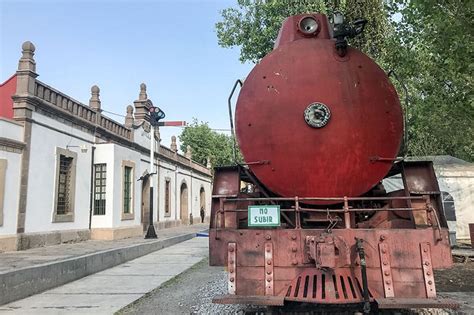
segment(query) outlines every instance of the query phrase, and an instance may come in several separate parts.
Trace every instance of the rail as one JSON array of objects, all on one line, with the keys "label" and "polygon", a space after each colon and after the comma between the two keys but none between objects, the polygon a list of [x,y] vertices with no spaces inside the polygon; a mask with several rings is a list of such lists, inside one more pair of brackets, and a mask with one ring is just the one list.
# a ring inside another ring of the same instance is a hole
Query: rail
[{"label": "rail", "polygon": [[132,131],[118,122],[108,117],[100,115],[99,119],[97,119],[98,113],[90,107],[51,87],[44,83],[37,80],[35,83],[35,91],[34,95],[51,106],[92,124],[97,125],[110,132],[123,138],[130,140]]},{"label": "rail", "polygon": [[[282,216],[286,213],[293,212],[295,217],[294,222],[287,222],[297,229],[301,229],[301,214],[313,212],[320,213],[326,213],[329,219],[330,214],[343,214],[343,219],[345,228],[351,228],[351,213],[381,211],[421,211],[434,212],[434,216],[439,232],[439,237],[441,237],[441,229],[439,219],[435,209],[432,207],[429,196],[420,196],[379,197],[290,197],[247,198],[233,198],[219,197],[219,209],[216,211],[214,219],[216,230],[219,226],[225,228],[225,213],[231,213],[248,212],[248,209],[237,208],[235,209],[226,209],[225,204],[232,202],[234,203],[239,201],[244,202],[259,202],[284,201],[293,202],[293,206],[279,209]],[[388,207],[380,208],[352,208],[349,203],[352,201],[392,201],[394,200],[424,200],[426,205],[419,207],[396,207],[392,208]],[[303,201],[340,201],[342,205],[341,208],[313,208],[301,207],[300,204]],[[288,216],[283,216],[288,220]],[[337,221],[341,221],[340,217]]]}]

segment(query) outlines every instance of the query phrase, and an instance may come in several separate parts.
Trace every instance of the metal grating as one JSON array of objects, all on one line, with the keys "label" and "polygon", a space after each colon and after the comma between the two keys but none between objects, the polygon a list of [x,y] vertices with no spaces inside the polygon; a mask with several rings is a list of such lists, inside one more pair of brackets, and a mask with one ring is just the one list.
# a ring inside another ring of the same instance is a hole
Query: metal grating
[{"label": "metal grating", "polygon": [[350,271],[343,272],[330,273],[318,270],[306,271],[293,280],[286,293],[285,300],[292,301],[327,304],[340,303],[358,303],[363,302],[362,286],[358,278],[351,275]]},{"label": "metal grating", "polygon": [[57,206],[56,208],[57,214],[66,214],[70,212],[70,203],[71,191],[70,193],[71,185],[71,174],[73,159],[72,157],[68,157],[64,155],[60,155],[59,164],[58,188],[57,197]]}]

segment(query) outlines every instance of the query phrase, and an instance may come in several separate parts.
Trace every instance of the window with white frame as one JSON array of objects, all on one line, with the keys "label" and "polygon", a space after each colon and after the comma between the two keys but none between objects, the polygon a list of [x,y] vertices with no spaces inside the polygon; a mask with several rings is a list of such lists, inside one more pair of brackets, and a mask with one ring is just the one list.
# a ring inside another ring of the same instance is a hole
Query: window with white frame
[{"label": "window with white frame", "polygon": [[94,197],[94,215],[105,215],[106,211],[106,166],[105,162],[104,164],[94,164],[94,184],[95,188]]}]

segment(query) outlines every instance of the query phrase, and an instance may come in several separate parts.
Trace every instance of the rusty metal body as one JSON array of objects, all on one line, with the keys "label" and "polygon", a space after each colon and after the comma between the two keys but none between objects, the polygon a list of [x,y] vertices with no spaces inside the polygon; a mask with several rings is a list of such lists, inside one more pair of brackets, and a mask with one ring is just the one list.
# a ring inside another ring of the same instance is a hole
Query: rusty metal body
[{"label": "rusty metal body", "polygon": [[[361,269],[361,260],[357,253],[356,238],[363,241],[368,288],[370,302],[377,302],[381,308],[398,307],[414,307],[419,304],[428,307],[454,307],[455,303],[436,300],[436,289],[432,269],[449,268],[452,264],[451,254],[446,223],[439,204],[440,193],[431,162],[398,162],[394,168],[394,172],[401,172],[405,187],[401,192],[379,196],[325,198],[271,197],[245,167],[216,168],[210,234],[210,264],[216,266],[226,266],[229,273],[229,295],[214,299],[219,303],[249,303],[267,305],[283,305],[285,301],[307,302],[321,304],[364,303]],[[247,226],[248,205],[278,203],[282,210],[282,226],[278,228],[255,229]],[[311,199],[335,201],[339,204],[325,207],[304,204]],[[241,188],[242,182],[251,182],[255,185],[253,193]]]},{"label": "rusty metal body", "polygon": [[[286,19],[274,50],[256,66],[243,85],[236,108],[236,132],[246,165],[215,168],[209,238],[211,266],[226,266],[228,273],[228,294],[214,299],[215,303],[236,303],[270,305],[282,305],[287,301],[321,304],[363,304],[366,312],[375,302],[380,308],[403,307],[456,307],[452,302],[437,300],[433,269],[450,267],[452,262],[446,221],[442,211],[439,187],[431,162],[405,162],[396,158],[403,130],[400,105],[395,90],[382,70],[366,56],[354,49],[347,49],[345,56],[335,51],[326,17],[322,15],[301,15]],[[279,212],[281,226],[257,228],[248,225],[249,211],[259,205],[273,205]],[[387,194],[380,180],[400,173],[405,188]],[[311,36],[298,31],[296,25],[309,17],[314,20],[304,24]]]},{"label": "rusty metal body", "polygon": [[[284,23],[275,49],[261,60],[248,75],[239,95],[235,112],[236,134],[240,149],[251,170],[270,191],[281,196],[298,196],[302,197],[321,196],[359,196],[374,187],[388,172],[399,151],[403,130],[403,117],[397,93],[384,71],[372,60],[357,49],[349,48],[344,59],[338,56],[324,15],[311,15],[320,22],[320,30],[314,37],[305,37],[294,27],[304,15],[289,17]],[[323,122],[311,122],[311,113],[320,110],[327,111],[329,117]]]}]

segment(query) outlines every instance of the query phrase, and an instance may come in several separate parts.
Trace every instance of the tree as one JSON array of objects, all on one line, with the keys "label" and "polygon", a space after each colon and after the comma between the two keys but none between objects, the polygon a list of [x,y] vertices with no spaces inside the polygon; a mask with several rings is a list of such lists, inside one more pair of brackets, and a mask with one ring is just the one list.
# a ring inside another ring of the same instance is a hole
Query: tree
[{"label": "tree", "polygon": [[368,20],[366,33],[362,39],[354,39],[349,42],[375,58],[383,55],[384,47],[384,39],[387,35],[389,25],[386,12],[382,0],[347,0],[343,1],[325,0],[314,1],[300,0],[261,1],[257,0],[237,0],[238,8],[225,8],[222,12],[223,20],[216,23],[216,28],[219,45],[226,48],[237,46],[241,47],[240,61],[244,62],[248,61],[256,63],[272,50],[275,41],[282,23],[286,17],[297,14],[319,12],[330,15],[335,11],[343,12],[349,22],[362,17]]},{"label": "tree", "polygon": [[[207,122],[199,122],[195,117],[192,123],[185,127],[179,138],[181,145],[181,151],[186,152],[188,144],[191,147],[193,160],[205,165],[207,161],[207,158],[210,158],[211,164],[214,166],[230,165],[235,164],[233,156],[233,141],[232,137],[215,131],[210,128]],[[240,153],[238,151],[237,160],[241,161]]]},{"label": "tree", "polygon": [[387,56],[387,62],[393,65],[404,79],[409,90],[410,104],[408,113],[409,135],[408,150],[411,155],[421,155],[448,154],[471,161],[474,161],[474,105],[472,93],[474,65],[471,59],[474,54],[473,27],[473,3],[459,0],[436,2],[425,0],[396,0],[389,8],[392,14],[398,14],[401,18],[393,20],[394,35],[391,39],[392,51]]},{"label": "tree", "polygon": [[[222,21],[216,23],[218,42],[223,47],[240,47],[241,51],[240,58],[242,62],[250,61],[256,63],[272,50],[279,29],[284,19],[291,15],[312,12],[326,13],[329,17],[333,11],[341,11],[349,22],[360,17],[366,18],[368,23],[362,36],[351,39],[349,43],[370,56],[387,71],[394,70],[408,90],[410,105],[406,113],[408,124],[408,155],[419,155],[450,154],[470,161],[474,161],[474,105],[472,94],[474,64],[471,60],[473,55],[473,1],[454,0],[438,2],[427,0],[395,0],[391,1],[377,0],[323,0],[317,1],[291,0],[237,0],[237,7],[222,10]],[[394,82],[400,96],[404,96],[404,91],[400,82]]]}]

